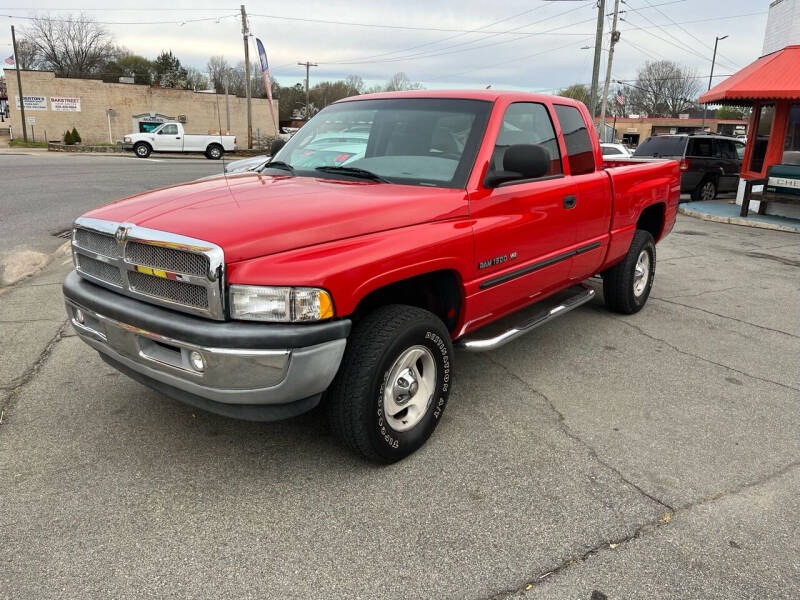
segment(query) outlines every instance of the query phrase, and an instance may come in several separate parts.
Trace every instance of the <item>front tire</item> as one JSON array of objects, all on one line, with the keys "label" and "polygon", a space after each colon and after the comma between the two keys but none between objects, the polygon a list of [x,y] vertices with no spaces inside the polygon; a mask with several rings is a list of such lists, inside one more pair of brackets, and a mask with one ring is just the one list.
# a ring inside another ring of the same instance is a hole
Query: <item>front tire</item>
[{"label": "front tire", "polygon": [[147,143],[141,142],[136,144],[135,144],[133,149],[135,154],[138,158],[148,158],[152,151],[151,147]]},{"label": "front tire", "polygon": [[428,311],[407,305],[390,305],[376,309],[356,325],[349,339],[340,370],[329,389],[326,410],[333,434],[348,447],[369,461],[386,464],[398,461],[420,448],[433,433],[445,409],[452,383],[452,345],[448,331],[440,319]]},{"label": "front tire", "polygon": [[653,284],[655,274],[656,254],[655,243],[651,234],[643,230],[636,230],[630,248],[621,262],[603,273],[603,288],[605,303],[610,310],[624,314],[633,314],[641,310],[647,301]]}]

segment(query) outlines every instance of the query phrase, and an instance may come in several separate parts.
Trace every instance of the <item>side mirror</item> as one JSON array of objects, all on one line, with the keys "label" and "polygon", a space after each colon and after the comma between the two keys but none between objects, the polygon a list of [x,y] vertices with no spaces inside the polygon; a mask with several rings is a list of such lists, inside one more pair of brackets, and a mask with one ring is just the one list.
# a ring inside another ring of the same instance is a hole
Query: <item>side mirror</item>
[{"label": "side mirror", "polygon": [[270,154],[273,158],[283,147],[286,143],[286,141],[281,139],[275,139],[272,143],[270,149]]},{"label": "side mirror", "polygon": [[524,144],[517,144],[507,147],[503,157],[503,170],[488,173],[484,181],[485,187],[496,187],[504,183],[515,180],[535,179],[544,176],[550,171],[551,159],[548,151],[540,145]]}]

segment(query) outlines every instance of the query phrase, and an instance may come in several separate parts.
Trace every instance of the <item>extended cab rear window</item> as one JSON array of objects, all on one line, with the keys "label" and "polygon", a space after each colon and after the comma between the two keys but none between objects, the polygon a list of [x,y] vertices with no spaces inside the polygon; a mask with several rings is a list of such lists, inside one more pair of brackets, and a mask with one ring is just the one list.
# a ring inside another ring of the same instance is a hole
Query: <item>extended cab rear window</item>
[{"label": "extended cab rear window", "polygon": [[687,141],[686,137],[657,136],[647,138],[634,152],[634,157],[682,157]]},{"label": "extended cab rear window", "polygon": [[592,145],[585,122],[579,110],[572,106],[555,104],[555,110],[563,135],[567,152],[571,175],[577,175],[595,172],[595,159]]}]

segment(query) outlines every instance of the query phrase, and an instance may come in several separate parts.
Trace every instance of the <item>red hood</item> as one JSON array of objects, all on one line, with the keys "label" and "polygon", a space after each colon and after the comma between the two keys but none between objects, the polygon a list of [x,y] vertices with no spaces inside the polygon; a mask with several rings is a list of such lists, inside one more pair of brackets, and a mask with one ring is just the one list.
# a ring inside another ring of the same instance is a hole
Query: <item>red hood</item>
[{"label": "red hood", "polygon": [[127,198],[89,212],[84,216],[133,224],[213,242],[223,248],[228,263],[345,238],[437,220],[468,215],[465,190],[300,177],[241,174],[160,189]]}]

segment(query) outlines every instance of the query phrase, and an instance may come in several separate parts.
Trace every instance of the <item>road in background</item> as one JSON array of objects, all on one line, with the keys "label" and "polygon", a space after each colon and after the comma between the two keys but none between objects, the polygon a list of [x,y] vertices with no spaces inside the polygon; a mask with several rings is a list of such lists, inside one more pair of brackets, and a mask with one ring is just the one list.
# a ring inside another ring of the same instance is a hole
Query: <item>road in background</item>
[{"label": "road in background", "polygon": [[159,187],[180,183],[222,171],[223,162],[203,159],[166,158],[137,159],[132,156],[46,153],[39,152],[28,154],[0,153],[0,276],[5,264],[12,260],[15,253],[35,252],[49,254],[65,241],[52,235],[68,229],[75,218],[88,210],[120,198]]}]

